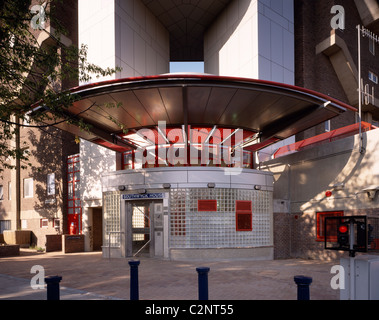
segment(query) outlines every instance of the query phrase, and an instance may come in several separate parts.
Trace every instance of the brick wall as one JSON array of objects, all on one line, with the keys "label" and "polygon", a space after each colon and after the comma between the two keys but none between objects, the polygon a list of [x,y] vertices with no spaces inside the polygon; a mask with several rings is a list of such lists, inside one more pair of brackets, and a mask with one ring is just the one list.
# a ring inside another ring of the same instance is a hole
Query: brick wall
[{"label": "brick wall", "polygon": [[331,260],[338,259],[341,255],[341,253],[336,251],[326,250],[324,248],[324,243],[316,240],[316,212],[308,212],[304,213],[293,214],[290,216],[291,234],[291,258],[315,259],[324,260]]},{"label": "brick wall", "polygon": [[296,258],[307,259],[326,260],[326,261],[338,259],[343,253],[324,249],[324,242],[316,241],[316,213],[300,213],[296,214],[280,213],[274,213],[274,259],[287,259]]},{"label": "brick wall", "polygon": [[61,251],[62,249],[62,236],[60,235],[46,235],[46,252]]},{"label": "brick wall", "polygon": [[[295,0],[295,81],[296,85],[317,91],[323,93],[347,103],[349,102],[338,77],[328,57],[324,54],[316,54],[316,46],[321,42],[330,36],[332,29],[330,23],[333,16],[330,12],[333,6],[342,4],[345,10],[346,18],[346,30],[336,30],[336,34],[344,40],[353,59],[357,66],[358,62],[357,39],[357,33],[356,26],[362,23],[357,9],[354,0],[338,1],[333,0],[317,1]],[[368,41],[367,38],[362,41],[362,77],[367,79],[368,75],[368,70],[374,68],[372,71],[379,72],[379,67],[377,64],[377,57],[371,55],[368,51]],[[344,114],[331,120],[331,130],[339,128],[356,122],[356,120],[354,112],[349,111]],[[297,140],[302,140],[325,132],[324,123],[310,129],[298,135]]]},{"label": "brick wall", "polygon": [[0,245],[0,257],[18,256],[20,253],[20,245]]},{"label": "brick wall", "polygon": [[84,235],[62,235],[62,251],[65,253],[84,252]]},{"label": "brick wall", "polygon": [[274,259],[286,259],[291,257],[290,242],[291,237],[290,236],[290,221],[288,213],[274,213]]},{"label": "brick wall", "polygon": [[[59,218],[61,223],[61,232],[66,231],[67,201],[67,175],[66,166],[67,156],[78,153],[80,148],[75,142],[74,136],[54,128],[37,129],[24,127],[20,129],[21,141],[20,146],[30,151],[29,166],[25,162],[21,163],[27,167],[20,171],[21,178],[20,187],[21,208],[20,219],[26,221],[27,229],[32,231],[32,243],[41,247],[45,247],[46,235],[58,233],[52,225],[54,218]],[[17,198],[16,189],[16,170],[5,170],[0,179],[0,183],[3,187],[4,193],[4,200],[0,201],[0,220],[11,220],[11,229],[15,230],[19,228],[16,216],[16,202]],[[77,46],[77,0],[58,1],[58,14],[67,32],[66,36],[70,38],[73,44]],[[47,174],[55,172],[56,191],[55,195],[47,195],[46,188]],[[33,177],[33,198],[24,198],[23,179]],[[40,228],[40,218],[49,218],[49,228]],[[78,81],[62,83],[64,88],[76,86]],[[10,181],[12,186],[12,196],[9,200],[8,185]],[[36,37],[43,31],[30,29],[32,34]],[[9,141],[9,145],[14,145],[14,141]],[[40,2],[33,0],[32,5]],[[49,19],[46,26],[50,25]]]},{"label": "brick wall", "polygon": [[[316,212],[300,212],[291,214],[285,213],[274,213],[274,259],[287,259],[291,258],[312,259],[329,261],[330,260],[336,260],[347,254],[341,251],[327,250],[324,249],[324,242],[316,241]],[[344,216],[362,215],[366,215],[369,217],[375,217],[379,221],[379,209],[363,209],[359,210],[354,210],[344,211]]]}]

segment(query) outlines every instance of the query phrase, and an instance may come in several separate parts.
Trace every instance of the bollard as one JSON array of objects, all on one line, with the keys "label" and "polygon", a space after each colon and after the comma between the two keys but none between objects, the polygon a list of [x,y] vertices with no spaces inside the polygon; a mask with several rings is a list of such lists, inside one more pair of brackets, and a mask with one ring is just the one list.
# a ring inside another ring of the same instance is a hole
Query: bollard
[{"label": "bollard", "polygon": [[129,260],[130,270],[130,300],[139,300],[139,293],[138,274],[138,267],[140,263],[140,261],[131,260],[130,262]]},{"label": "bollard", "polygon": [[295,275],[294,280],[298,287],[297,288],[297,300],[310,300],[310,288],[309,290],[310,285],[312,282],[312,278],[303,276],[296,276]]},{"label": "bollard", "polygon": [[60,291],[59,284],[62,279],[62,277],[58,276],[48,276],[50,277],[45,277],[45,282],[47,285],[47,300],[60,300]]},{"label": "bollard", "polygon": [[198,273],[198,290],[199,300],[208,300],[208,274],[210,270],[210,268],[206,267],[198,267],[200,268],[196,268],[196,270]]}]

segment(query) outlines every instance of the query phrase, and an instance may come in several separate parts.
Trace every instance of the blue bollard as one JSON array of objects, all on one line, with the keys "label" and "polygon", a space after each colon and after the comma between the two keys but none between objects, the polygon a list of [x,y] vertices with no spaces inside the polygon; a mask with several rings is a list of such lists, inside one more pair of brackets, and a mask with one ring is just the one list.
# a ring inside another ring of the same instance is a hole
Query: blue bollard
[{"label": "blue bollard", "polygon": [[310,300],[310,288],[309,290],[310,285],[312,282],[312,278],[303,276],[296,276],[295,275],[294,280],[297,285],[297,300]]},{"label": "blue bollard", "polygon": [[196,270],[198,273],[198,290],[199,300],[208,300],[208,274],[210,270],[210,268],[206,267],[198,267],[200,268],[196,268]]},{"label": "blue bollard", "polygon": [[138,267],[140,263],[140,261],[136,261],[132,260],[133,261],[129,261],[130,269],[130,300],[139,300],[139,292],[138,273]]},{"label": "blue bollard", "polygon": [[60,300],[60,291],[59,284],[62,279],[62,277],[58,276],[48,276],[50,277],[45,277],[45,282],[47,285],[47,300]]}]

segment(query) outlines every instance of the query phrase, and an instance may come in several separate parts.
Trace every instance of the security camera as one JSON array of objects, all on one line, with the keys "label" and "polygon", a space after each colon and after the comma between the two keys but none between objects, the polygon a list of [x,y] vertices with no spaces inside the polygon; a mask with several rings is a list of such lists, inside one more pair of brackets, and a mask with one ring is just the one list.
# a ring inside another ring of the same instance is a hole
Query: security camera
[{"label": "security camera", "polygon": [[368,198],[372,201],[375,199],[376,194],[379,189],[379,186],[372,186],[368,187],[362,190],[367,193]]},{"label": "security camera", "polygon": [[334,184],[329,187],[335,191],[339,191],[344,189],[345,188],[345,184],[343,183],[336,183],[338,184]]},{"label": "security camera", "polygon": [[374,200],[376,194],[376,190],[369,190],[371,191],[367,191],[367,194],[370,200]]}]

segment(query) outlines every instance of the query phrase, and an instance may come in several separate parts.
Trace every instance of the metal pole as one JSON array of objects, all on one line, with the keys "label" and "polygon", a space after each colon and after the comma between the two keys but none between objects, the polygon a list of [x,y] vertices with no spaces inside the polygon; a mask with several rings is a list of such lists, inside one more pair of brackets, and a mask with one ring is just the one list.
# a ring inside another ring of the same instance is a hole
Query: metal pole
[{"label": "metal pole", "polygon": [[60,291],[59,284],[62,279],[62,277],[60,276],[51,276],[49,277],[45,277],[45,282],[47,285],[47,300],[60,300]]},{"label": "metal pole", "polygon": [[349,258],[350,278],[350,300],[355,300],[355,251],[354,249],[355,237],[354,222],[352,218],[350,221],[350,226],[349,224],[350,229],[349,236],[350,234],[349,241],[350,249],[349,254]]},{"label": "metal pole", "polygon": [[363,154],[363,146],[362,125],[362,90],[361,61],[361,29],[360,25],[357,26],[358,32],[358,82],[359,102],[359,130],[359,152]]},{"label": "metal pole", "polygon": [[198,267],[200,268],[196,268],[196,270],[198,273],[198,292],[199,300],[208,300],[208,274],[210,270],[210,268],[206,267]]},{"label": "metal pole", "polygon": [[130,266],[130,300],[139,300],[139,292],[138,273],[138,267],[140,263],[140,261],[138,261],[132,260],[128,262]]},{"label": "metal pole", "polygon": [[312,282],[312,278],[303,276],[299,275],[301,276],[296,276],[295,275],[294,280],[297,285],[297,300],[310,300],[310,288],[309,290],[310,285]]}]

